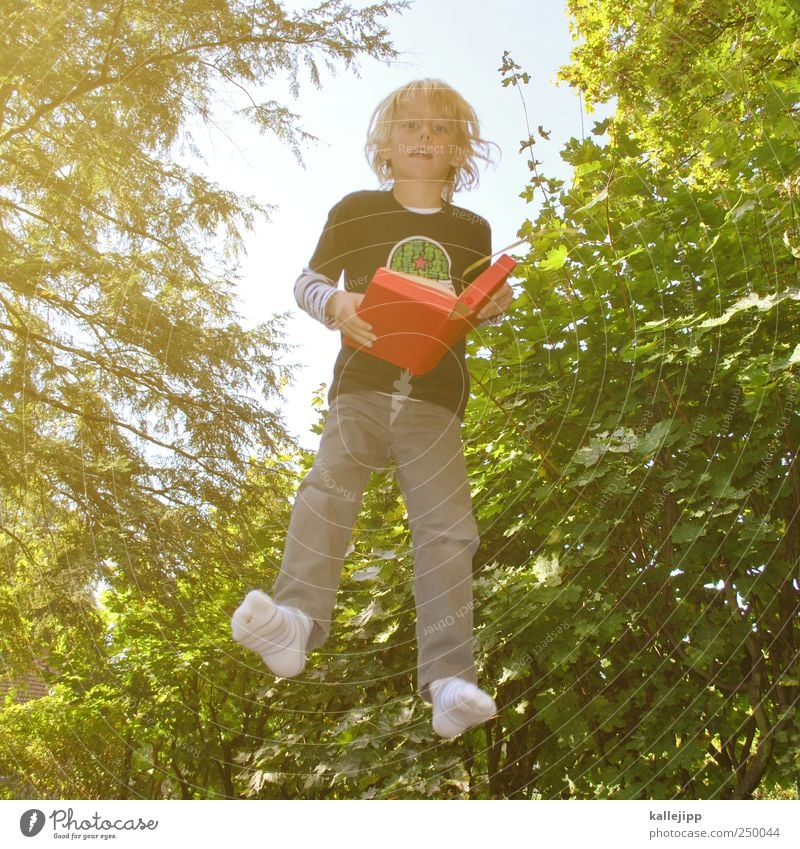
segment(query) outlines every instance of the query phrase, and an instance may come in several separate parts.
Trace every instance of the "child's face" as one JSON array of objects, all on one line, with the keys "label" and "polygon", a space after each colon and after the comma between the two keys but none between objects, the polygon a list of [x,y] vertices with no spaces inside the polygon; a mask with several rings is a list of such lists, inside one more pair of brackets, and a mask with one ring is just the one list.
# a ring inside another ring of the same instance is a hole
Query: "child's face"
[{"label": "child's face", "polygon": [[390,160],[392,173],[395,180],[446,180],[453,168],[458,166],[460,159],[455,122],[441,117],[433,111],[425,98],[415,95],[399,109],[393,122],[390,140],[390,149],[384,152],[385,159]]}]

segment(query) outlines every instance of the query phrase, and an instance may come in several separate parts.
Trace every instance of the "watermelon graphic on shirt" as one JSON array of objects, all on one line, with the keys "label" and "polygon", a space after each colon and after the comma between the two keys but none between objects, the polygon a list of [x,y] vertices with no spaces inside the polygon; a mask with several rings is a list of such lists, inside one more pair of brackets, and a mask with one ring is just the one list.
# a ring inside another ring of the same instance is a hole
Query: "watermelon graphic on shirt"
[{"label": "watermelon graphic on shirt", "polygon": [[392,250],[386,264],[386,268],[398,272],[424,278],[438,282],[449,291],[454,292],[454,287],[451,280],[451,262],[447,253],[439,243],[422,237],[411,237],[396,244]]}]

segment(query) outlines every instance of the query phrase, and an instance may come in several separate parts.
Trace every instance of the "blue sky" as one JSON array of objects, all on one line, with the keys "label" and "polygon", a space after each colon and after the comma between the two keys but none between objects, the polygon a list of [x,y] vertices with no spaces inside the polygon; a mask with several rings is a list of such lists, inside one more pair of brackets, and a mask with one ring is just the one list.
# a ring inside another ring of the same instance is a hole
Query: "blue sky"
[{"label": "blue sky", "polygon": [[[479,212],[491,222],[495,251],[514,241],[521,222],[536,210],[518,197],[530,175],[525,157],[519,153],[519,142],[527,136],[520,94],[511,86],[503,89],[499,69],[505,49],[533,79],[523,90],[532,131],[539,125],[552,132],[551,141],[538,143],[535,150],[546,174],[566,176],[558,154],[564,140],[581,134],[581,108],[576,94],[565,83],[555,84],[556,70],[568,61],[572,42],[562,0],[498,0],[490,7],[477,0],[416,0],[409,10],[387,19],[392,41],[403,56],[389,66],[367,60],[360,65],[360,78],[342,70],[334,76],[324,72],[321,91],[308,82],[294,101],[288,94],[288,86],[280,79],[260,96],[279,99],[301,116],[300,125],[321,140],[303,150],[304,167],[297,163],[292,153],[276,139],[262,136],[232,115],[236,107],[244,105],[233,93],[219,102],[214,127],[192,133],[206,160],[206,171],[225,187],[255,196],[258,201],[277,206],[269,223],[262,223],[247,238],[247,255],[242,258],[239,291],[244,322],[255,322],[289,310],[294,315],[286,326],[286,341],[295,346],[283,359],[301,366],[282,409],[288,426],[304,446],[315,448],[319,439],[308,429],[316,417],[309,407],[313,391],[322,383],[329,383],[340,335],[328,330],[298,309],[292,294],[294,280],[311,255],[330,208],[347,192],[379,187],[363,156],[365,132],[372,110],[383,96],[413,78],[440,77],[461,92],[475,107],[485,135],[502,149],[500,158],[484,170],[479,190],[457,194],[453,202]],[[289,2],[286,7],[301,9],[309,4]],[[587,133],[594,118],[584,117]]]}]

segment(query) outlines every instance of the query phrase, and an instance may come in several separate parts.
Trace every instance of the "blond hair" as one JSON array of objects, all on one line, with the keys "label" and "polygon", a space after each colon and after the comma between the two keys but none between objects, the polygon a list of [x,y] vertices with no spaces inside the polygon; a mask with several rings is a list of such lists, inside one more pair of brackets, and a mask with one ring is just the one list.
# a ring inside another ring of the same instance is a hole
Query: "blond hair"
[{"label": "blond hair", "polygon": [[442,193],[443,200],[450,202],[456,191],[477,187],[479,180],[478,161],[492,162],[489,152],[491,146],[498,146],[481,138],[479,121],[473,108],[458,92],[442,80],[428,78],[413,81],[393,91],[380,102],[370,118],[365,149],[367,160],[383,185],[389,184],[393,177],[391,164],[384,154],[390,149],[392,129],[400,109],[416,95],[421,95],[441,119],[453,121],[456,128],[454,146],[460,152],[460,164],[452,169],[445,183]]}]

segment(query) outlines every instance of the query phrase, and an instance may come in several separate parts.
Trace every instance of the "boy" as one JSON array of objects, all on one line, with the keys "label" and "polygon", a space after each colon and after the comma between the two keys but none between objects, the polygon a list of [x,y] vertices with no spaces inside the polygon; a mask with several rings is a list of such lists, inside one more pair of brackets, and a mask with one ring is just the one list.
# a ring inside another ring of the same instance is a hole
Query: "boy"
[{"label": "boy", "polygon": [[[251,591],[232,617],[233,639],[258,653],[277,676],[292,677],[303,671],[307,651],[322,645],[328,634],[344,555],[370,474],[394,459],[408,514],[414,550],[414,589],[417,612],[418,688],[433,707],[433,729],[442,737],[451,738],[496,714],[494,699],[478,688],[472,653],[472,559],[480,541],[473,513],[459,428],[470,390],[463,339],[427,374],[416,377],[363,351],[342,344],[328,396],[329,409],[315,462],[298,490],[273,598],[260,591]],[[463,270],[491,254],[491,231],[485,219],[450,203],[454,191],[477,184],[476,159],[488,160],[475,112],[455,90],[439,80],[419,80],[399,88],[380,103],[370,121],[366,150],[372,168],[390,190],[354,192],[333,207],[312,259],[294,286],[298,304],[330,329],[338,329],[368,350],[376,336],[356,311],[374,271],[382,266],[435,279],[459,293],[464,287]],[[482,321],[500,317],[514,297],[507,282],[478,315]],[[344,271],[344,292],[336,287]]]}]

